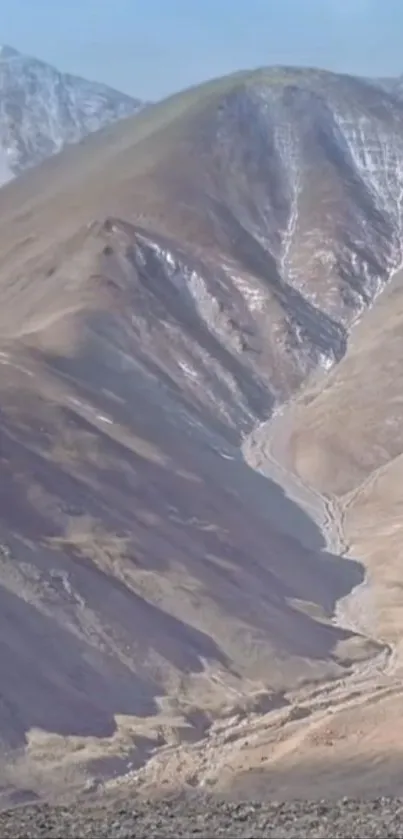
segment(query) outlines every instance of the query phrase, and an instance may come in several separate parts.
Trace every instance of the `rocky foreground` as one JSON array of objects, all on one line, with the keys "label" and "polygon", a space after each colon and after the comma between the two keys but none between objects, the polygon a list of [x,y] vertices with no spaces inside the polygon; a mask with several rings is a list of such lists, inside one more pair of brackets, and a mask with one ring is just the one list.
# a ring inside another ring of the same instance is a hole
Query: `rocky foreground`
[{"label": "rocky foreground", "polygon": [[144,803],[136,800],[88,807],[54,807],[43,805],[23,807],[0,813],[0,837],[92,837],[114,839],[126,837],[201,837],[221,836],[234,837],[275,837],[279,839],[327,837],[352,839],[356,837],[403,837],[403,799],[380,798],[372,801],[344,800],[340,802],[306,802],[300,801],[264,804],[174,800]]}]

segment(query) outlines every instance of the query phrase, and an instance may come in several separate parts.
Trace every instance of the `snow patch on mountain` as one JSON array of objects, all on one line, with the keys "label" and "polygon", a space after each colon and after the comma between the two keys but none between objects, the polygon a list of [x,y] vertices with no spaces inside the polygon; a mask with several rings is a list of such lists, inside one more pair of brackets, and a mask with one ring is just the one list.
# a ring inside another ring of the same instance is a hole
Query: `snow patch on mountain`
[{"label": "snow patch on mountain", "polygon": [[0,186],[1,186],[13,179],[14,175],[9,164],[8,155],[0,148]]}]

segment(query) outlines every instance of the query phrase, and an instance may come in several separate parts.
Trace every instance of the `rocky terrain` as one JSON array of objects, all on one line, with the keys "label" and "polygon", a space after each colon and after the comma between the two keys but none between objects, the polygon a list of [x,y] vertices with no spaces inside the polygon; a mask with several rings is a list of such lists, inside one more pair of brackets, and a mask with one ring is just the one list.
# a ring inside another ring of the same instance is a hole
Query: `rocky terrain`
[{"label": "rocky terrain", "polygon": [[103,85],[60,72],[46,63],[22,54],[8,46],[1,46],[0,51],[0,185],[50,156],[60,152],[65,145],[77,142],[89,134],[113,122],[138,112],[143,105],[140,101],[118,92]]},{"label": "rocky terrain", "polygon": [[0,832],[4,839],[22,835],[28,839],[39,837],[93,837],[97,839],[127,839],[134,836],[139,839],[175,837],[207,839],[212,836],[237,837],[264,837],[268,839],[359,839],[363,836],[373,839],[400,839],[403,835],[403,805],[401,800],[382,798],[372,801],[344,800],[332,803],[326,801],[315,803],[297,801],[264,805],[251,801],[241,803],[219,802],[213,800],[179,801],[174,799],[162,802],[127,802],[94,808],[24,808],[0,814]]},{"label": "rocky terrain", "polygon": [[[365,437],[383,423],[389,367],[381,368],[379,392],[372,372],[396,326],[396,387],[398,386],[398,300],[402,265],[403,107],[395,96],[371,83],[350,77],[288,68],[234,75],[185,92],[72,146],[0,190],[0,803],[102,790],[106,796],[208,788],[254,798],[400,793],[399,745],[394,732],[402,713],[397,639],[379,630],[369,607],[366,547],[354,552],[355,533],[366,531],[343,497],[399,453],[399,432],[381,456],[381,442],[373,431],[369,456]],[[342,474],[335,467],[335,454],[346,451]]]}]

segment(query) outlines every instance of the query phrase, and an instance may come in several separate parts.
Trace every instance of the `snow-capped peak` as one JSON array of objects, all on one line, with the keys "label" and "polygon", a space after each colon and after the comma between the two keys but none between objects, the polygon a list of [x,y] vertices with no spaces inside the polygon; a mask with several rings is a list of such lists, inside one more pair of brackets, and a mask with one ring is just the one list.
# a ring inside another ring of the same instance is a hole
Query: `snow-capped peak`
[{"label": "snow-capped peak", "polygon": [[[101,84],[63,73],[42,61],[22,54],[7,44],[0,47],[0,158],[5,165],[0,167],[0,184],[61,150],[65,145],[80,141],[85,136],[114,121],[136,113],[144,106],[140,101]],[[8,178],[3,176],[7,161]]]}]

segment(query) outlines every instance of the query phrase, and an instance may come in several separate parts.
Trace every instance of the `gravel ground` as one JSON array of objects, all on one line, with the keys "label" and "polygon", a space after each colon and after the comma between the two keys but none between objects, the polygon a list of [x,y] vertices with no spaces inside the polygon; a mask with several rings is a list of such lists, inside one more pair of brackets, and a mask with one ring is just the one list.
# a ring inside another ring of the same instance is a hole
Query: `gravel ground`
[{"label": "gravel ground", "polygon": [[276,839],[297,839],[321,837],[325,839],[370,839],[374,837],[403,837],[403,799],[380,798],[372,801],[310,802],[296,801],[276,804],[234,803],[211,801],[188,802],[183,800],[155,801],[148,803],[137,801],[87,807],[53,807],[45,805],[22,807],[0,813],[0,837],[91,837],[112,839],[158,837],[272,837]]}]

